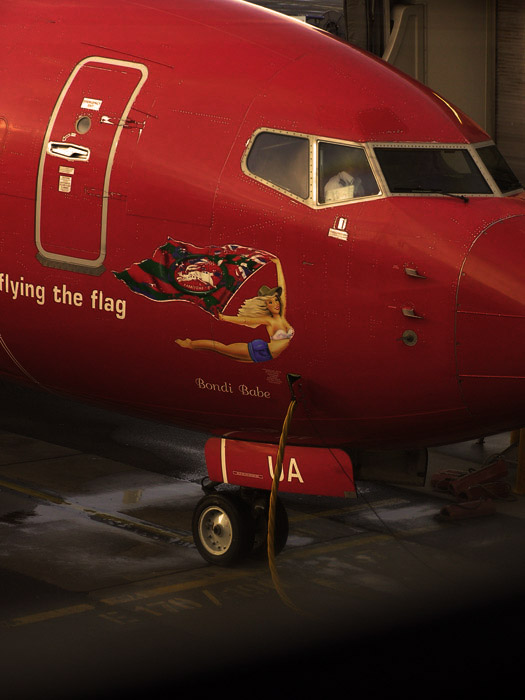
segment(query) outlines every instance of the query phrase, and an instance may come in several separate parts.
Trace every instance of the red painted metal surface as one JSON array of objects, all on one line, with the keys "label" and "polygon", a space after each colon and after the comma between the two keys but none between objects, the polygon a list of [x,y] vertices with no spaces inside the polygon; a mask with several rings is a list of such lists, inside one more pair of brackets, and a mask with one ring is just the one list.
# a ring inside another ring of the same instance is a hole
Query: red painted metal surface
[{"label": "red painted metal surface", "polygon": [[[418,446],[449,442],[524,425],[522,350],[525,343],[523,214],[525,203],[519,196],[476,196],[467,201],[447,196],[381,196],[333,206],[312,207],[245,174],[241,164],[248,140],[261,127],[352,142],[469,144],[487,141],[489,137],[464,115],[428,90],[377,59],[296,21],[232,0],[146,0],[139,4],[93,0],[78,3],[14,0],[3,8],[0,28],[3,51],[0,69],[0,373],[89,400],[239,439],[276,442],[289,398],[287,373],[300,374],[300,399],[289,434],[290,445]],[[117,276],[141,261],[150,261],[169,240],[186,250],[176,302],[135,293]],[[207,303],[196,278],[233,286],[232,262],[216,253],[232,245],[255,251],[247,264],[261,264],[222,309],[204,309],[192,301]],[[286,288],[286,314],[257,330],[234,320],[240,305],[264,286]],[[248,343],[262,335],[271,339],[273,360],[253,363],[246,354]],[[89,162],[64,160],[47,151],[51,142],[90,149]],[[205,348],[206,342],[239,346],[237,359]],[[87,116],[92,127],[84,133],[76,127]],[[419,318],[407,317],[402,309],[412,309]],[[207,252],[191,259],[194,248]]]},{"label": "red painted metal surface", "polygon": [[[352,463],[347,454],[339,449],[331,449],[293,446],[285,448],[279,488],[281,492],[323,495],[341,497],[356,495]],[[213,481],[265,490],[271,490],[277,461],[277,447],[263,443],[250,443],[241,441],[212,438],[206,444],[206,461],[209,477]]]}]

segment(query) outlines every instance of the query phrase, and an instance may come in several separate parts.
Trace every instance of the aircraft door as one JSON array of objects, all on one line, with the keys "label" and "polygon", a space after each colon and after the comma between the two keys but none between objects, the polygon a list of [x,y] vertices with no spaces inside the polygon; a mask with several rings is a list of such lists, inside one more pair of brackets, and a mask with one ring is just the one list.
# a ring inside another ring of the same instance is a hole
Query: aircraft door
[{"label": "aircraft door", "polygon": [[110,184],[112,169],[122,129],[136,126],[127,116],[148,74],[147,68],[142,64],[99,57],[91,57],[83,60],[75,67],[65,84],[54,108],[43,143],[38,173],[35,219],[35,240],[40,262],[47,266],[71,269],[90,274],[100,274],[104,269],[103,264],[106,252],[108,201],[118,195],[111,193]]}]

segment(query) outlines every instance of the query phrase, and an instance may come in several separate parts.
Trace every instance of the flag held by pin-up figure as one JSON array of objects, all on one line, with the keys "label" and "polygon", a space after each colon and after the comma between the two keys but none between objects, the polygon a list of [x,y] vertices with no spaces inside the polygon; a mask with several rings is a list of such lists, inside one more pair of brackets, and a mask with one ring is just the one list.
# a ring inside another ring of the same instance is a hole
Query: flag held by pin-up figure
[{"label": "flag held by pin-up figure", "polygon": [[152,257],[132,265],[121,272],[114,272],[115,277],[122,281],[134,292],[155,301],[183,301],[192,303],[216,317],[223,311],[227,303],[242,284],[255,272],[271,260],[272,256],[267,252],[236,245],[199,247],[169,238],[167,243],[156,249]]}]

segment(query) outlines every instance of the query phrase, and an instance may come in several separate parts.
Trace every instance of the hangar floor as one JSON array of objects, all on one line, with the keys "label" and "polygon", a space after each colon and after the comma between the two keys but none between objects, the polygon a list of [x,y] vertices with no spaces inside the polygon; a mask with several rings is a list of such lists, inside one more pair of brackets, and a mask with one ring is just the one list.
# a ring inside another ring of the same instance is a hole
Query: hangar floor
[{"label": "hangar floor", "polygon": [[232,569],[209,566],[197,553],[191,537],[191,513],[201,494],[203,436],[9,387],[3,394],[0,439],[0,584],[3,604],[0,625],[2,688],[9,699],[51,694],[56,698],[97,696],[144,689],[148,698],[170,697],[185,687],[228,688],[228,695],[249,692],[252,697],[266,697],[276,687],[295,690],[386,689],[400,682],[404,695],[431,679],[434,689],[484,687],[490,676],[502,681],[519,670],[520,650],[511,634],[520,630],[525,576],[525,500],[511,491],[497,501],[492,515],[465,519],[443,518],[443,508],[458,501],[452,495],[432,490],[429,477],[438,470],[478,468],[491,455],[505,453],[510,488],[514,484],[517,454],[506,434],[430,451],[427,484],[417,487],[361,482],[357,500],[282,495],[291,525],[287,546],[277,559],[278,581],[272,580],[267,562],[248,559]]}]

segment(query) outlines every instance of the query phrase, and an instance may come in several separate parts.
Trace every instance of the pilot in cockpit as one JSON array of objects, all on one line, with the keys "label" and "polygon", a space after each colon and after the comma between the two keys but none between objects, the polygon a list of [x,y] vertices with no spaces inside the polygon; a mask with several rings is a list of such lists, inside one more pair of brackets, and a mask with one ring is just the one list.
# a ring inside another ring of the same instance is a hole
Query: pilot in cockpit
[{"label": "pilot in cockpit", "polygon": [[346,200],[356,197],[364,196],[364,189],[359,178],[353,176],[344,170],[339,172],[328,180],[324,187],[324,203]]},{"label": "pilot in cockpit", "polygon": [[365,152],[362,147],[322,141],[319,144],[319,187],[320,195],[319,200],[321,204],[352,200],[356,198],[368,196],[378,192],[377,183],[370,168]]}]

